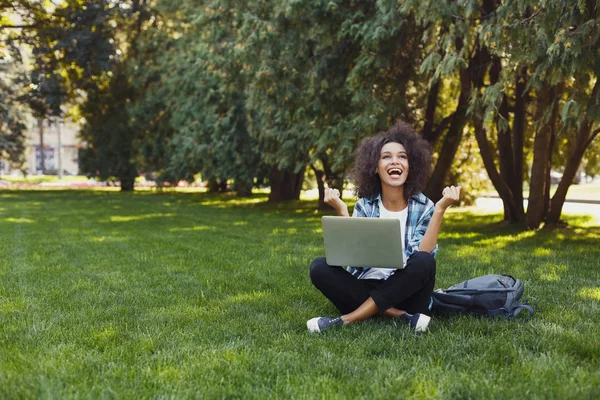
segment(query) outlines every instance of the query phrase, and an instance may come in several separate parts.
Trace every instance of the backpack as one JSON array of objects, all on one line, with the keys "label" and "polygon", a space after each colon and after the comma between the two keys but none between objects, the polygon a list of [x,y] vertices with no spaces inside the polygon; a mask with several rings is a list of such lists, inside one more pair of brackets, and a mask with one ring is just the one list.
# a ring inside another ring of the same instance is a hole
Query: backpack
[{"label": "backpack", "polygon": [[485,316],[504,316],[510,319],[517,317],[523,309],[528,310],[530,319],[534,314],[534,310],[537,305],[537,300],[529,297],[525,298],[522,304],[521,299],[525,287],[520,280],[508,275],[490,274],[463,281],[446,289],[438,289],[432,293],[432,307],[433,311],[440,310],[465,312]]}]

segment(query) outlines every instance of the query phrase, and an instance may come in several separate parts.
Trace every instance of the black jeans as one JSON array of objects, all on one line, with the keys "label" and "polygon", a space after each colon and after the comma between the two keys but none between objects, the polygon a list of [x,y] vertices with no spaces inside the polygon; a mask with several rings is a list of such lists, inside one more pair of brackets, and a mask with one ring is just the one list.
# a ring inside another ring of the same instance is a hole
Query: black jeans
[{"label": "black jeans", "polygon": [[347,314],[354,311],[371,296],[378,308],[382,312],[392,307],[411,313],[430,313],[429,306],[435,283],[436,263],[434,258],[429,252],[417,252],[410,257],[405,268],[397,271],[385,280],[358,279],[341,267],[327,265],[325,257],[315,258],[310,267],[310,275],[312,283],[335,305],[342,314]]}]

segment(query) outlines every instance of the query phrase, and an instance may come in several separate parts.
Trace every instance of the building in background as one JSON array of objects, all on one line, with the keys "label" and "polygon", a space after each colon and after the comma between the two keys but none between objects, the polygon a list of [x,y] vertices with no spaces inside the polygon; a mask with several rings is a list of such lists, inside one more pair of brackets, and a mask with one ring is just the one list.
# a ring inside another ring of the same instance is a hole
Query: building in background
[{"label": "building in background", "polygon": [[[68,120],[54,119],[43,120],[43,152],[41,140],[39,122],[32,119],[28,125],[25,161],[23,168],[27,175],[54,175],[63,176],[79,174],[79,150],[83,147],[77,137],[80,128]],[[0,166],[2,175],[23,176],[23,171],[5,162]],[[42,171],[42,153],[44,157],[44,171]]]}]

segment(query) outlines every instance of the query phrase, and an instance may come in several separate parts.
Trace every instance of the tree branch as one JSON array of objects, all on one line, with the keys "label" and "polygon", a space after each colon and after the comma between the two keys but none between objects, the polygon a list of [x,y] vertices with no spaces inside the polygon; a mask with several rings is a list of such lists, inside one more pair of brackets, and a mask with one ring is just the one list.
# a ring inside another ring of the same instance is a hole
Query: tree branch
[{"label": "tree branch", "polygon": [[542,12],[542,8],[539,8],[537,11],[530,16],[524,19],[521,23],[525,23],[529,22],[539,14]]},{"label": "tree branch", "polygon": [[600,133],[600,128],[599,128],[592,132],[590,136],[586,141],[583,148],[586,149],[590,146],[593,141]]},{"label": "tree branch", "polygon": [[0,28],[0,30],[7,29],[34,29],[38,27],[37,25],[1,25]]}]

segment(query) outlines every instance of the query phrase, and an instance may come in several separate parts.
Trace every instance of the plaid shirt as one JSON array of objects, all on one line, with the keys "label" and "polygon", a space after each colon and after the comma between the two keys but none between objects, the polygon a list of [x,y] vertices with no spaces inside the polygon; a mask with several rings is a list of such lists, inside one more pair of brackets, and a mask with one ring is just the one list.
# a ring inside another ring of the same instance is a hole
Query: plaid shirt
[{"label": "plaid shirt", "polygon": [[[406,225],[405,246],[404,246],[407,259],[416,252],[419,251],[418,247],[424,236],[434,211],[434,203],[421,193],[411,196],[408,200],[408,213]],[[360,198],[355,205],[352,217],[380,218],[379,204],[380,196],[372,199]],[[348,272],[359,279],[371,268],[365,267],[347,267]],[[435,256],[439,247],[437,245],[431,253]],[[395,270],[392,270],[388,277],[392,275]]]}]

